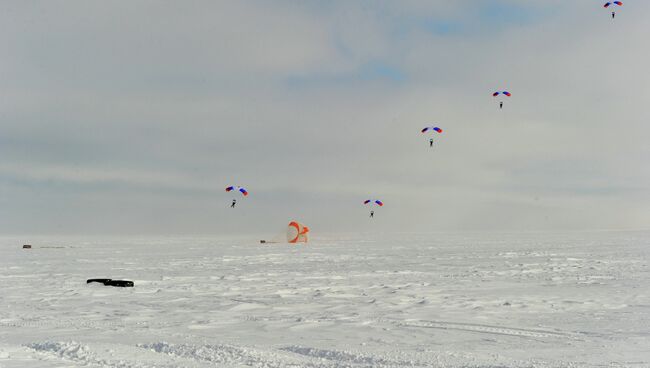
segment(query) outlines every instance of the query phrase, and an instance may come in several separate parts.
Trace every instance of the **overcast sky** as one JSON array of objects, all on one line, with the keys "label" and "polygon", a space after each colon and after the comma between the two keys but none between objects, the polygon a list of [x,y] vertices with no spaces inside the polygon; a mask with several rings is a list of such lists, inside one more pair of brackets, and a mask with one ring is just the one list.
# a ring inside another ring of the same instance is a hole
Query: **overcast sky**
[{"label": "overcast sky", "polygon": [[[230,1],[5,1],[0,3],[0,234],[238,234],[276,232],[293,218],[307,223],[315,232],[481,230],[646,229],[650,223],[650,45],[650,1],[626,1],[614,21],[599,1]],[[228,185],[244,185],[251,193],[233,210],[228,207],[233,196],[223,190]],[[432,123],[444,129],[431,150],[420,129]],[[377,197],[386,203],[371,221],[362,201]],[[501,111],[491,92],[504,89],[513,92]]]}]

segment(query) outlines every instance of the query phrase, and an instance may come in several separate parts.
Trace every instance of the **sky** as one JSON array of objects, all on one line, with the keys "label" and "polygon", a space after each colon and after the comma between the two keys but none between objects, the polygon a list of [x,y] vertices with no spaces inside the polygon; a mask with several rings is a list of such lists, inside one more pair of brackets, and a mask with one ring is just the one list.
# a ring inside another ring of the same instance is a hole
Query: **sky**
[{"label": "sky", "polygon": [[[279,232],[291,219],[307,223],[314,233],[349,232],[441,231],[616,230],[650,228],[650,158],[649,129],[650,66],[650,1],[626,1],[614,21],[599,1],[484,1],[480,0],[436,1],[100,1],[0,2],[0,234],[159,234],[259,234]],[[251,194],[229,209],[233,195],[223,189],[229,185],[244,185]],[[431,124],[443,128],[432,150],[420,129]],[[375,197],[386,202],[371,221],[363,200]],[[506,89],[512,92],[501,111],[491,92]]]}]

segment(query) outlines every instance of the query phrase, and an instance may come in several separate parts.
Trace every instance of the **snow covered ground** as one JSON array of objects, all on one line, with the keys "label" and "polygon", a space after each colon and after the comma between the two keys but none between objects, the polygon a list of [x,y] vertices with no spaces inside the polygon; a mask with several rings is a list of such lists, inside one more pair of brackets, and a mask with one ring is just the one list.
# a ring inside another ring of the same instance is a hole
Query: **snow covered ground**
[{"label": "snow covered ground", "polygon": [[[151,239],[147,238],[0,238],[0,367],[462,367],[650,367],[650,232],[602,232],[555,234],[409,234],[318,238],[308,246],[261,245],[256,241],[198,238]],[[123,278],[135,281],[135,288],[115,288],[84,282],[93,277]],[[32,242],[34,250],[20,249],[24,242]]]}]

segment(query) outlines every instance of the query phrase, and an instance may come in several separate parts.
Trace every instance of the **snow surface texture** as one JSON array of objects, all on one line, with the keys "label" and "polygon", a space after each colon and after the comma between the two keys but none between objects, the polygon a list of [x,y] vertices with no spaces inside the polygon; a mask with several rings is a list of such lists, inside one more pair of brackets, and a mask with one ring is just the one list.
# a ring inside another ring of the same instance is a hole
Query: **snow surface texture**
[{"label": "snow surface texture", "polygon": [[[195,238],[175,239],[30,239],[35,249],[23,250],[24,238],[0,238],[0,367],[498,367],[650,367],[650,232],[602,232],[561,234],[491,234],[487,235],[415,234],[317,239],[308,246],[261,245],[255,241]],[[93,277],[135,280],[135,288],[116,288],[84,282]]]}]

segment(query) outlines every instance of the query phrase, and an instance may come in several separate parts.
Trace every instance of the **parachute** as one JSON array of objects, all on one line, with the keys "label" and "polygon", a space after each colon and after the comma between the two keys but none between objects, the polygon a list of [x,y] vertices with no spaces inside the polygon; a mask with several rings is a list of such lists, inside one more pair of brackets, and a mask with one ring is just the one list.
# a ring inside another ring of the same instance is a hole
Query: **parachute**
[{"label": "parachute", "polygon": [[249,193],[248,192],[245,188],[238,186],[230,186],[225,188],[226,192],[237,191],[239,191],[244,196],[248,196]]},{"label": "parachute", "polygon": [[380,200],[373,199],[369,199],[362,202],[366,205],[376,205],[381,207],[385,204]]},{"label": "parachute", "polygon": [[612,6],[612,14],[611,12],[612,19],[614,19],[616,14],[615,10],[614,12],[614,5],[621,6],[624,4],[620,1],[614,1],[612,2],[607,2],[604,4],[604,8],[610,8],[608,7]]},{"label": "parachute", "polygon": [[620,1],[614,1],[612,2],[607,2],[604,4],[604,8],[608,8],[608,7],[616,5],[621,6],[624,4]]},{"label": "parachute", "polygon": [[309,231],[310,231],[308,227],[295,221],[293,221],[288,224],[286,235],[287,241],[289,243],[308,243],[308,235]]},{"label": "parachute", "polygon": [[430,127],[426,127],[421,130],[421,133],[426,133],[428,131],[434,131],[438,133],[442,133],[442,129],[438,127],[433,127],[434,126]]},{"label": "parachute", "polygon": [[[494,97],[496,97],[500,95],[504,95],[508,97],[512,96],[511,95],[511,93],[507,91],[496,91],[491,95]],[[499,108],[502,109],[504,104],[503,101],[500,101],[499,104]]]},{"label": "parachute", "polygon": [[308,236],[310,229],[306,226],[296,221],[291,221],[286,228],[286,230],[282,231],[273,237],[269,240],[260,240],[260,244],[272,244],[285,243],[285,236],[286,238],[286,242],[291,244],[300,243],[306,243],[310,240]]}]

